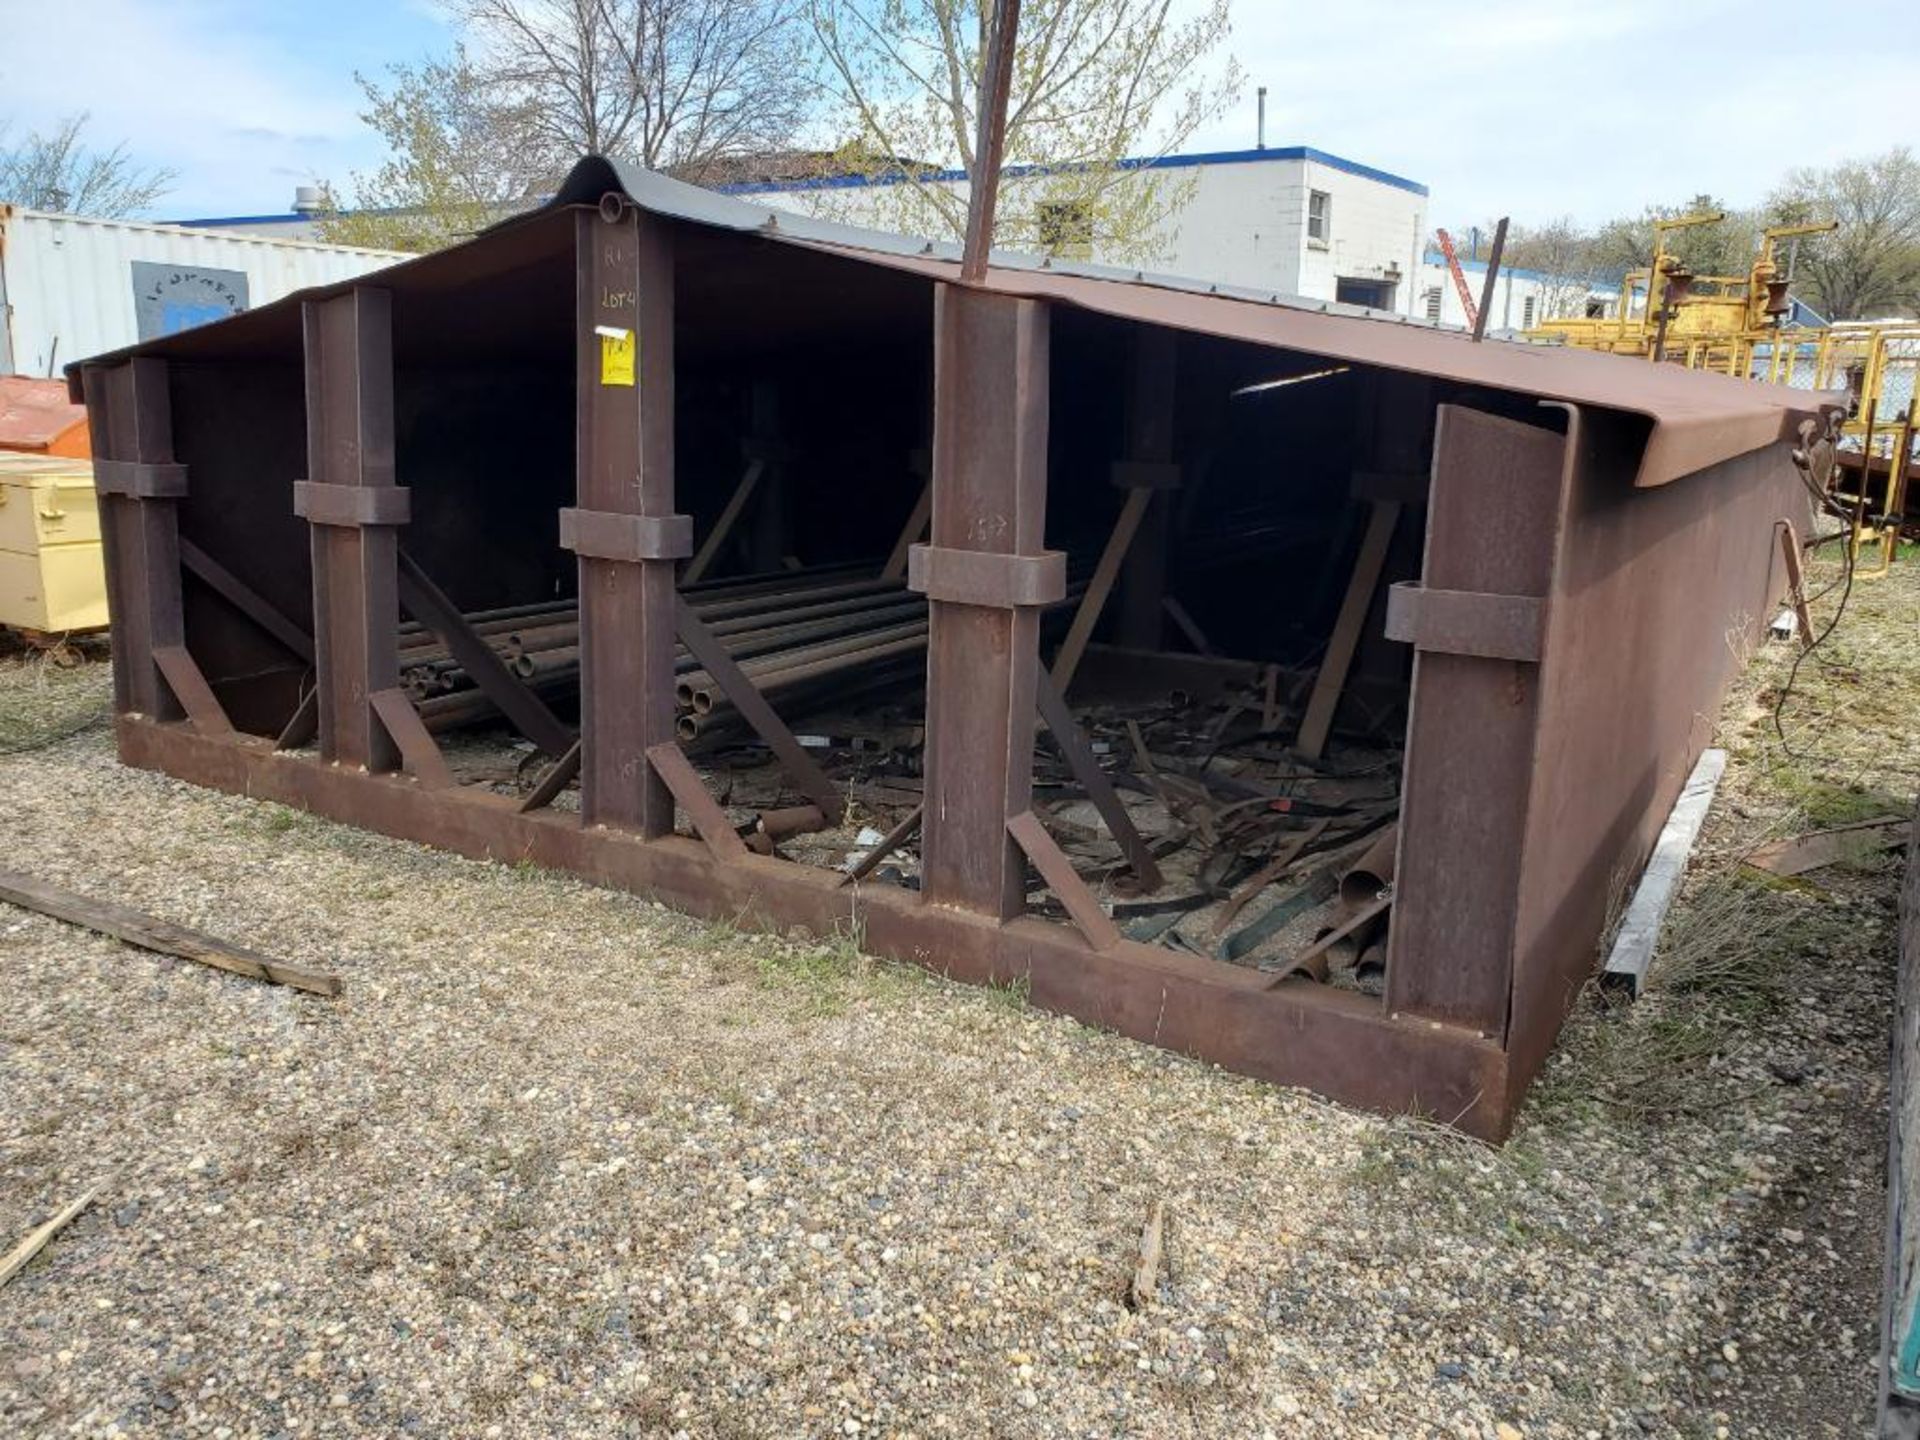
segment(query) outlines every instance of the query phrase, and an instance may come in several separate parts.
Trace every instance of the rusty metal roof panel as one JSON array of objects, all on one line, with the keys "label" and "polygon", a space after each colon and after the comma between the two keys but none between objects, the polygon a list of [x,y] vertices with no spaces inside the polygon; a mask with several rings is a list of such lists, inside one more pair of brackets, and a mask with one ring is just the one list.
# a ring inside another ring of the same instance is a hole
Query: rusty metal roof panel
[{"label": "rusty metal roof panel", "polygon": [[[1648,425],[1635,483],[1657,485],[1793,436],[1800,421],[1842,401],[1836,394],[1800,390],[1586,351],[1490,339],[1477,343],[1465,334],[1358,307],[1118,267],[1059,262],[1033,255],[996,249],[985,284],[993,290],[1068,304],[1124,319],[1434,377],[1639,417]],[[557,209],[592,204],[616,190],[647,211],[697,226],[747,233],[937,280],[958,278],[958,245],[833,223],[727,196],[597,156],[578,162],[546,207],[498,224],[461,245],[382,271],[379,284],[397,291],[441,287],[490,272],[472,251],[524,241],[528,227]],[[336,283],[196,331],[121,351],[115,354],[198,352],[284,306],[348,288]]]}]

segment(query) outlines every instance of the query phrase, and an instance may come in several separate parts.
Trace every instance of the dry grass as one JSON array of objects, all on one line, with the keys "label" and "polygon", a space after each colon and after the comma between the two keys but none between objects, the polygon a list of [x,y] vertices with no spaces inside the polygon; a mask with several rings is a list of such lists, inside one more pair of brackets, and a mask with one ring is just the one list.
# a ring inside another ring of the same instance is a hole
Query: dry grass
[{"label": "dry grass", "polygon": [[28,650],[0,656],[0,754],[18,753],[47,746],[94,726],[106,724],[109,714],[110,681],[106,666],[93,663],[72,664],[56,654]]}]

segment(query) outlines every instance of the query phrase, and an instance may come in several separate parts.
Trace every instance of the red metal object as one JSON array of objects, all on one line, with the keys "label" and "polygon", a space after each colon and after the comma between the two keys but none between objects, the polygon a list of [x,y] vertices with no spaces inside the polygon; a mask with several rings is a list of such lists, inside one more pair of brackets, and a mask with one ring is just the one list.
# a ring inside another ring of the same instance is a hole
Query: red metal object
[{"label": "red metal object", "polygon": [[1479,306],[1473,295],[1457,256],[1456,250],[1450,235],[1444,228],[1436,229],[1436,237],[1463,308],[1469,329],[1478,329]]},{"label": "red metal object", "polygon": [[64,381],[21,375],[0,375],[0,449],[71,458],[84,458],[92,454],[85,407],[70,400]]}]

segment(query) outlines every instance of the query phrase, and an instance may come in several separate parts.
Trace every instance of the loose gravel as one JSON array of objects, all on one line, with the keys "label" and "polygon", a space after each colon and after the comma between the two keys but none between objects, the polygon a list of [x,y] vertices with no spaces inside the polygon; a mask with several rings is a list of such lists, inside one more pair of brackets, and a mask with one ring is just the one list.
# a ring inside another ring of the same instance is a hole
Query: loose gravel
[{"label": "loose gravel", "polygon": [[[1808,1083],[1764,1083],[1737,1104],[1647,1125],[1594,1102],[1596,1017],[1584,1017],[1513,1143],[1496,1152],[1415,1120],[1384,1120],[1241,1078],[1032,1010],[1019,993],[977,990],[860,958],[851,945],[740,935],[551,873],[473,862],[120,766],[96,727],[1,759],[3,864],[342,975],[346,993],[332,1002],[151,956],[33,914],[0,909],[0,1248],[92,1184],[103,1195],[0,1295],[0,1435],[1196,1437],[1573,1437],[1857,1434],[1870,1381],[1871,1301],[1853,1280],[1823,1289],[1775,1257],[1828,1274],[1819,1240],[1786,1199],[1833,1132],[1872,1135],[1884,1041],[1864,1017],[1886,983],[1891,930],[1877,890],[1860,903],[1872,937],[1822,976],[1822,988],[1863,997],[1838,1030],[1783,1012]],[[1776,1425],[1740,1412],[1772,1337],[1818,1347],[1861,1404]],[[1136,1314],[1124,1302],[1142,1225],[1155,1199],[1168,1201],[1167,1265],[1158,1301]],[[104,666],[59,680],[63,715],[105,702]],[[0,667],[0,711],[46,684],[42,666]],[[1871,1231],[1878,1176],[1858,1174],[1854,1226]]]}]

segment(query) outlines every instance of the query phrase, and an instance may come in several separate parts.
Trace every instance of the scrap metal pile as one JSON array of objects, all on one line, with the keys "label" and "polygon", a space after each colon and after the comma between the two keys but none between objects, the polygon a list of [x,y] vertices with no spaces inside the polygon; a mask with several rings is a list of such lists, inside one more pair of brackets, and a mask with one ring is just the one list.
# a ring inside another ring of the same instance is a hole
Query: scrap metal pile
[{"label": "scrap metal pile", "polygon": [[[1399,800],[1398,749],[1343,747],[1334,758],[1311,759],[1283,743],[1296,727],[1297,698],[1276,692],[1274,667],[1264,667],[1264,682],[1195,697],[1175,688],[1158,700],[1056,710],[1036,732],[1034,811],[1126,936],[1294,978],[1377,989],[1384,970]],[[730,820],[753,849],[912,886],[918,884],[913,848],[921,785],[927,602],[898,579],[876,577],[871,565],[831,567],[686,585],[681,597],[850,802],[840,815],[795,794],[791,777],[741,717],[717,679],[683,646],[675,660],[681,741],[695,743]],[[581,640],[578,606],[572,600],[469,613],[465,620],[522,682],[548,698],[572,694],[580,684]],[[408,624],[400,635],[402,679],[428,729],[441,735],[496,719],[496,704],[427,628]],[[467,744],[449,756],[472,777],[522,790],[531,780],[528,766],[492,767]],[[1063,912],[1060,899],[1036,874],[1028,901],[1040,913]],[[1051,617],[1062,621],[1088,585],[1076,580]]]},{"label": "scrap metal pile", "polygon": [[[1199,702],[1180,694],[1160,703],[1083,707],[1075,713],[1080,731],[1153,858],[1158,884],[1144,889],[1126,850],[1050,738],[1037,744],[1033,809],[1128,938],[1225,960],[1287,979],[1377,991],[1384,974],[1399,807],[1400,750],[1342,745],[1328,760],[1309,761],[1284,745],[1285,732],[1251,695]],[[800,805],[779,766],[755,743],[722,744],[703,763],[728,817],[754,849],[915,888],[918,883],[914,828],[923,798],[921,696],[904,691],[856,709],[836,704],[810,712],[800,737],[850,803],[836,824]],[[1029,906],[1062,919],[1065,909],[1037,873],[1029,878]]]}]

